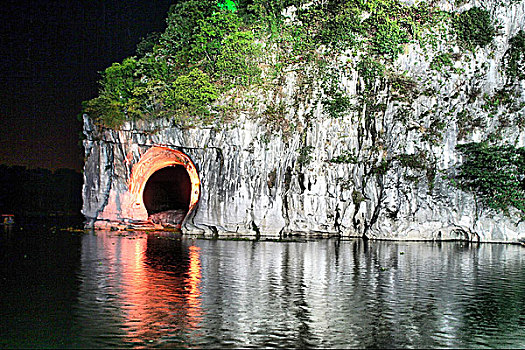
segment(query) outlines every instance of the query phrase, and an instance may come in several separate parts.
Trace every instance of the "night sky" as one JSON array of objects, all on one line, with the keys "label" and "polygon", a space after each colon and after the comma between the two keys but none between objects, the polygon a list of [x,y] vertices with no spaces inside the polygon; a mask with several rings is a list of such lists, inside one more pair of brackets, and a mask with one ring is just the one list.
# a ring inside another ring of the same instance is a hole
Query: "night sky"
[{"label": "night sky", "polygon": [[98,90],[99,73],[114,62],[119,62],[126,57],[134,54],[138,41],[152,31],[162,32],[165,27],[165,20],[169,7],[176,0],[152,0],[148,1],[128,0],[64,0],[60,1],[40,0],[4,0],[0,8],[0,85],[0,164],[21,165],[33,168],[40,167],[52,169],[63,168],[81,169],[83,165],[83,151],[79,144],[79,136],[82,126],[76,116],[80,114],[82,101],[95,97]]}]

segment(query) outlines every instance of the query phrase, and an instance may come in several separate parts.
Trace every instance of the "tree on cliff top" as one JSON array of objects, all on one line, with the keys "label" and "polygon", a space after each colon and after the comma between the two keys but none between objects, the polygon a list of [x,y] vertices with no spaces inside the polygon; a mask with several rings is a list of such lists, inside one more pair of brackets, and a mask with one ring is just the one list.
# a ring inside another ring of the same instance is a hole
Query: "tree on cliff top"
[{"label": "tree on cliff top", "polygon": [[[306,4],[298,0],[241,0],[235,1],[188,0],[179,2],[170,8],[165,32],[141,44],[140,55],[128,58],[121,63],[115,63],[102,73],[99,96],[84,103],[84,110],[100,125],[117,128],[128,120],[173,117],[181,124],[191,124],[196,122],[213,123],[242,108],[231,104],[243,90],[252,89],[271,91],[278,89],[279,79],[286,67],[326,66],[340,53],[345,52],[358,58],[363,54],[383,66],[390,65],[404,50],[403,45],[414,42],[436,44],[438,26],[447,21],[453,29],[451,14],[440,10],[430,2],[423,1],[413,5],[397,0],[338,0],[316,1]],[[340,102],[347,106],[349,101],[329,84],[325,84],[327,95],[334,96],[326,105],[341,111]],[[479,30],[468,30],[458,24],[462,41],[468,33],[479,33]],[[462,21],[468,25],[477,25],[480,21]],[[480,10],[486,26],[486,11]],[[197,79],[197,84],[179,84]],[[182,99],[173,96],[187,96]]]}]

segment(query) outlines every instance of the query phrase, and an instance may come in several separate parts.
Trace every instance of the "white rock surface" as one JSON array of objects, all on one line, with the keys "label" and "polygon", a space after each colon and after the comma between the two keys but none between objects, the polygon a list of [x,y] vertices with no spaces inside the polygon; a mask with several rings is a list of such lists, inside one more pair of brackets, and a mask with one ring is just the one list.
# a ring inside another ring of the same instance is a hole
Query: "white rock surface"
[{"label": "white rock surface", "polygon": [[[476,204],[474,196],[454,187],[447,178],[461,161],[461,155],[455,150],[456,144],[482,140],[499,126],[497,118],[490,118],[482,107],[482,98],[469,103],[469,93],[479,87],[481,97],[484,93],[491,94],[506,82],[501,68],[501,59],[508,48],[508,39],[525,27],[525,2],[500,7],[500,1],[482,1],[502,26],[492,48],[480,49],[475,54],[465,53],[459,64],[466,72],[446,77],[428,69],[429,62],[417,46],[411,44],[395,63],[396,69],[418,82],[418,90],[433,89],[437,92],[432,96],[419,95],[405,105],[395,101],[385,84],[378,82],[376,91],[377,101],[386,104],[386,112],[376,113],[373,122],[365,121],[363,110],[350,112],[334,120],[323,111],[321,93],[315,91],[309,98],[297,100],[296,95],[302,84],[293,70],[286,74],[282,93],[274,98],[286,102],[286,117],[294,123],[296,130],[286,137],[279,132],[267,136],[267,127],[259,117],[246,113],[240,113],[235,123],[214,127],[180,128],[169,120],[128,122],[120,131],[103,130],[93,126],[88,116],[84,116],[84,125],[86,157],[83,212],[89,223],[133,221],[120,206],[128,189],[132,167],[151,146],[161,145],[182,151],[190,157],[196,166],[201,180],[201,196],[197,208],[183,221],[184,232],[226,235],[260,235],[283,237],[290,234],[360,236],[377,239],[419,240],[460,239],[500,242],[517,242],[525,237],[525,223],[520,220],[520,214],[506,215]],[[462,138],[457,137],[460,129],[456,117],[459,110],[465,110],[486,122],[487,127],[475,127]],[[354,69],[341,70],[340,88],[352,97],[358,97],[363,88]],[[435,176],[427,170],[403,166],[396,157],[403,154],[414,155],[424,151],[428,164],[435,164]],[[505,141],[516,146],[525,146],[525,132],[512,123],[507,127],[500,128]],[[432,128],[432,121],[437,115],[446,124],[435,142],[422,137]],[[337,164],[328,161],[346,151],[356,156],[359,163]],[[513,121],[524,117],[524,108],[517,111],[500,110],[497,114]],[[311,161],[301,162],[299,150],[309,146]],[[408,120],[401,122],[398,113],[401,108],[410,108]],[[375,171],[382,160],[390,162],[386,172]],[[518,88],[520,102],[525,101],[525,81]],[[440,1],[443,8],[454,6],[452,1]]]}]

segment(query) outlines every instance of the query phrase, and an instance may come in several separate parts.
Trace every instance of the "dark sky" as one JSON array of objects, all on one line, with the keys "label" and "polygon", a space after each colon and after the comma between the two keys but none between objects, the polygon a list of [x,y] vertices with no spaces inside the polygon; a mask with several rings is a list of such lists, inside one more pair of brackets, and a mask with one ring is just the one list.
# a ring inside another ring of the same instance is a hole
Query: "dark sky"
[{"label": "dark sky", "polygon": [[63,0],[59,1],[41,0],[4,0],[0,8],[0,164],[21,165],[32,167],[81,169],[83,164],[83,150],[78,146],[81,124],[76,118],[81,111],[81,102],[97,96],[99,73],[114,62],[120,62],[124,58],[134,54],[137,43],[150,32],[164,30],[166,17],[169,7],[176,0],[152,0],[148,1],[130,0]]}]

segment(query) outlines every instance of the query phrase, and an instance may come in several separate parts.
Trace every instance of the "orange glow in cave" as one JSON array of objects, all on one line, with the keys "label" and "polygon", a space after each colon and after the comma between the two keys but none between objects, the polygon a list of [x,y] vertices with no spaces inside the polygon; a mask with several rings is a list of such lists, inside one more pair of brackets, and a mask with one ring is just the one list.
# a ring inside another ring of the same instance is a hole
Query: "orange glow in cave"
[{"label": "orange glow in cave", "polygon": [[[144,197],[144,191],[150,178],[161,177],[163,172],[169,173],[171,169],[163,169],[170,167],[177,169],[184,168],[189,176],[190,190],[180,189],[180,192],[184,192],[183,197],[189,197],[189,204],[185,199],[184,208],[191,212],[195,207],[199,199],[200,193],[200,180],[195,166],[189,157],[182,152],[165,147],[156,146],[151,148],[143,155],[138,163],[133,166],[129,184],[129,191],[131,195],[132,205],[131,211],[135,219],[146,219],[148,215]],[[182,180],[184,175],[178,175],[173,169],[172,173],[163,176],[174,176]],[[148,202],[148,197],[145,201]]]}]

